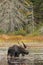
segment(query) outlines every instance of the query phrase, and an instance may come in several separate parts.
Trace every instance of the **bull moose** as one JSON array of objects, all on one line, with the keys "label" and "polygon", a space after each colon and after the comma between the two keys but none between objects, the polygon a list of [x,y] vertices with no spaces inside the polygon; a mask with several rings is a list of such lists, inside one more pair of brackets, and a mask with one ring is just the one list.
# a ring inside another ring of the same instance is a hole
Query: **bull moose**
[{"label": "bull moose", "polygon": [[16,45],[14,45],[8,49],[8,54],[7,55],[11,57],[14,56],[15,57],[19,57],[20,54],[22,54],[22,56],[27,55],[29,52],[25,49],[27,48],[25,44],[22,42],[22,43],[24,47]]},{"label": "bull moose", "polygon": [[[26,45],[22,41],[23,47],[19,45],[19,46],[18,45],[14,45],[12,47],[9,47],[7,56],[8,56],[7,58],[8,59],[8,63],[9,65],[26,65],[24,63],[21,64],[21,63],[18,64],[15,64],[15,63],[11,63],[12,62],[12,59],[13,59],[14,62],[16,61],[17,62],[18,59],[18,62],[22,62],[22,59],[20,61],[19,58],[17,59],[16,57],[19,57],[20,54],[22,54],[22,56],[24,56],[27,55],[29,53],[26,49],[27,48]],[[8,58],[10,56],[10,59]],[[11,57],[14,56],[14,58]],[[16,60],[14,58],[16,58]]]}]

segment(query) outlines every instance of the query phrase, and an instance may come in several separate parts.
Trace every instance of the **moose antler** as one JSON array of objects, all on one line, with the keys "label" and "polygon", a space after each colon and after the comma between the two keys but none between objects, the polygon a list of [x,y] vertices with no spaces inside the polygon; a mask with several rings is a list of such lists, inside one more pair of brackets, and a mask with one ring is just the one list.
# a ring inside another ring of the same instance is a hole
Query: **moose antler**
[{"label": "moose antler", "polygon": [[26,46],[22,40],[22,43],[24,47],[25,49],[26,47]]},{"label": "moose antler", "polygon": [[21,44],[19,42],[18,40],[18,44]]}]

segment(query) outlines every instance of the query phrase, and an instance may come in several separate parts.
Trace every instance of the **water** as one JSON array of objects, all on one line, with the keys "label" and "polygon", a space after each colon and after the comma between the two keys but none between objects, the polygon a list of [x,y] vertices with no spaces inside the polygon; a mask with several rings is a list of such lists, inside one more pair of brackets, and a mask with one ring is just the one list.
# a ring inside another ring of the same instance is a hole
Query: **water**
[{"label": "water", "polygon": [[[33,52],[33,50],[30,50],[30,52],[29,55],[25,56],[25,57],[20,57],[15,60],[14,58],[10,59],[10,63],[9,64],[7,59],[7,50],[8,50],[8,48],[2,48],[0,49],[0,65],[43,65],[43,53],[37,53],[37,54],[35,52]],[[33,53],[32,52],[33,52]]]}]

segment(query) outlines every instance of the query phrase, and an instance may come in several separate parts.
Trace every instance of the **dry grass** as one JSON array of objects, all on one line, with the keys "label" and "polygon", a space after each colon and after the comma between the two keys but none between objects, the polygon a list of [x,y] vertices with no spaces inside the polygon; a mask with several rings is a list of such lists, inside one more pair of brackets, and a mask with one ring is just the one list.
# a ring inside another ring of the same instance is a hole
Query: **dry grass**
[{"label": "dry grass", "polygon": [[0,41],[14,41],[14,42],[18,41],[22,41],[29,42],[36,41],[43,42],[43,36],[20,36],[19,34],[19,36],[7,35],[0,35]]},{"label": "dry grass", "polygon": [[[26,44],[28,45],[28,44],[31,44],[32,43],[32,45],[34,45],[34,43],[36,43],[36,45],[43,44],[43,36],[13,36],[13,35],[0,35],[0,47],[8,47],[8,46],[11,46],[18,43],[19,40],[20,43],[23,41]],[[37,43],[37,42],[39,42]],[[28,44],[27,43],[28,43]],[[38,44],[39,43],[39,44]]]}]

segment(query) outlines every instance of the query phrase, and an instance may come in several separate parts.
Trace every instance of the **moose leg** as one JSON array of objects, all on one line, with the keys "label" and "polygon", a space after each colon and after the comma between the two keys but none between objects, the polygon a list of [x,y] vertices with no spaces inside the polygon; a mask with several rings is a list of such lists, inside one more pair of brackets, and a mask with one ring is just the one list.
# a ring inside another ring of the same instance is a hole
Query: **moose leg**
[{"label": "moose leg", "polygon": [[22,56],[25,56],[23,53]]}]

